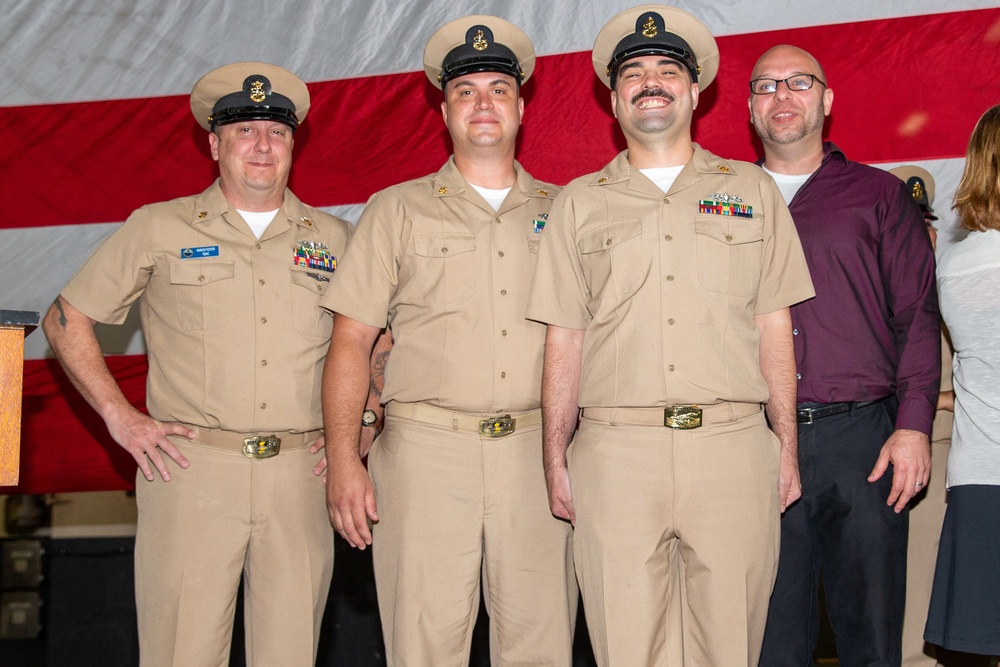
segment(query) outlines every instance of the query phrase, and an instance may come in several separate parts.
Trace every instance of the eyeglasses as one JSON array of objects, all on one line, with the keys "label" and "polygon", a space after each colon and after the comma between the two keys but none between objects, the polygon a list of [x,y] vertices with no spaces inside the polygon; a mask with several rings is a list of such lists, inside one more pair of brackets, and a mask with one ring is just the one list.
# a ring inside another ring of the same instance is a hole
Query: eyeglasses
[{"label": "eyeglasses", "polygon": [[777,93],[778,84],[785,83],[789,90],[795,92],[799,92],[807,90],[813,87],[814,83],[817,82],[826,87],[826,83],[813,74],[798,74],[784,79],[762,78],[755,79],[749,83],[750,87],[751,93],[757,95],[767,95]]}]

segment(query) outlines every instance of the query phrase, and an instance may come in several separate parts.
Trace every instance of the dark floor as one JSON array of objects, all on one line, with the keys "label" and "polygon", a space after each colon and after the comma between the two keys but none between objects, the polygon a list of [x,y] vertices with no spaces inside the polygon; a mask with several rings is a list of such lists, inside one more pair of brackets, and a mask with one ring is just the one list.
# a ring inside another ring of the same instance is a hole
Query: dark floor
[{"label": "dark floor", "polygon": [[[131,538],[39,540],[44,551],[42,583],[32,588],[8,585],[0,575],[0,630],[5,637],[17,620],[8,612],[10,599],[35,595],[39,601],[40,630],[21,639],[0,639],[0,663],[5,667],[130,667],[138,664],[138,644],[136,635],[133,578],[133,542]],[[316,667],[378,667],[386,665],[369,550],[362,552],[350,548],[338,538],[334,577],[323,626]],[[474,635],[469,667],[489,666],[488,620],[482,608]],[[582,612],[577,625],[573,667],[595,667]],[[824,614],[816,654],[816,665],[837,665],[835,645]],[[245,666],[241,614],[237,614],[230,667]]]}]

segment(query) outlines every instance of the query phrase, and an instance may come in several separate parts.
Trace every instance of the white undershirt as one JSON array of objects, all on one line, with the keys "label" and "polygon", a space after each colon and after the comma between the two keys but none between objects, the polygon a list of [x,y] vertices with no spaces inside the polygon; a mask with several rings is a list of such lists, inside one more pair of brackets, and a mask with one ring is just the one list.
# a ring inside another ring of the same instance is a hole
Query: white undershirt
[{"label": "white undershirt", "polygon": [[495,211],[498,211],[505,198],[511,189],[510,187],[502,189],[490,189],[475,185],[470,183],[475,190],[493,207]]},{"label": "white undershirt", "polygon": [[802,186],[811,176],[812,172],[800,175],[793,175],[779,174],[768,170],[765,165],[764,171],[772,177],[779,189],[787,205],[791,203],[792,200]]},{"label": "white undershirt", "polygon": [[684,165],[678,166],[654,168],[640,169],[640,172],[648,178],[665,193],[668,191],[677,177],[683,169]]},{"label": "white undershirt", "polygon": [[237,209],[238,212],[243,218],[258,239],[259,239],[277,213],[279,209],[265,212],[255,212],[245,211]]}]

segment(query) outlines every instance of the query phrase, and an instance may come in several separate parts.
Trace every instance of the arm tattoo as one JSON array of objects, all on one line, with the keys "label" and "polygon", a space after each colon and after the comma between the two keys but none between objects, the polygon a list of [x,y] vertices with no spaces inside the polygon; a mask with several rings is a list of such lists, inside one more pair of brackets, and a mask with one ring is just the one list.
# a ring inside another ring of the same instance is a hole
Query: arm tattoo
[{"label": "arm tattoo", "polygon": [[377,353],[372,361],[372,372],[370,382],[370,394],[380,398],[384,385],[384,374],[387,360],[390,353],[389,351]]},{"label": "arm tattoo", "polygon": [[60,297],[57,297],[54,302],[54,306],[58,309],[59,313],[59,323],[61,327],[65,330],[67,325],[67,319],[62,305],[62,301]]}]

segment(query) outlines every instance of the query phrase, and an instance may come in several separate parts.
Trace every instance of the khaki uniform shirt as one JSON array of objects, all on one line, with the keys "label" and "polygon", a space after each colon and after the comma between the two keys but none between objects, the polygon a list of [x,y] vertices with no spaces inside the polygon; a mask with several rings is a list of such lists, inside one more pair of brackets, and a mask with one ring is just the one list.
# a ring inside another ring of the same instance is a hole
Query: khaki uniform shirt
[{"label": "khaki uniform shirt", "polygon": [[295,265],[295,253],[300,241],[323,243],[338,260],[346,248],[352,230],[348,223],[305,205],[286,188],[280,210],[258,241],[237,211],[231,208],[217,182],[200,195],[141,207],[94,253],[61,293],[70,304],[96,321],[120,325],[134,300],[140,299],[140,313],[148,351],[147,408],[153,418],[245,433],[316,430],[322,427],[320,395],[321,370],[332,333],[332,317],[318,306],[321,295],[328,289],[330,272]]},{"label": "khaki uniform shirt", "polygon": [[[564,189],[554,205],[550,223],[546,228],[527,313],[529,318],[566,328],[586,330],[579,404],[583,407],[654,407],[681,403],[766,402],[769,393],[759,367],[759,336],[752,317],[776,311],[815,295],[800,244],[789,212],[772,180],[753,164],[723,160],[695,145],[695,153],[666,194],[630,164],[624,151],[601,171],[575,180]],[[723,199],[726,194],[740,198],[753,217],[742,217],[698,212],[701,201]]]},{"label": "khaki uniform shirt", "polygon": [[540,384],[545,326],[524,319],[528,291],[543,226],[558,188],[535,180],[515,162],[516,181],[497,213],[465,180],[451,159],[435,174],[394,186],[373,196],[360,219],[352,245],[321,304],[325,308],[374,327],[391,326],[394,341],[382,396],[383,401],[424,402],[446,409],[481,414],[530,410],[540,406]]}]

